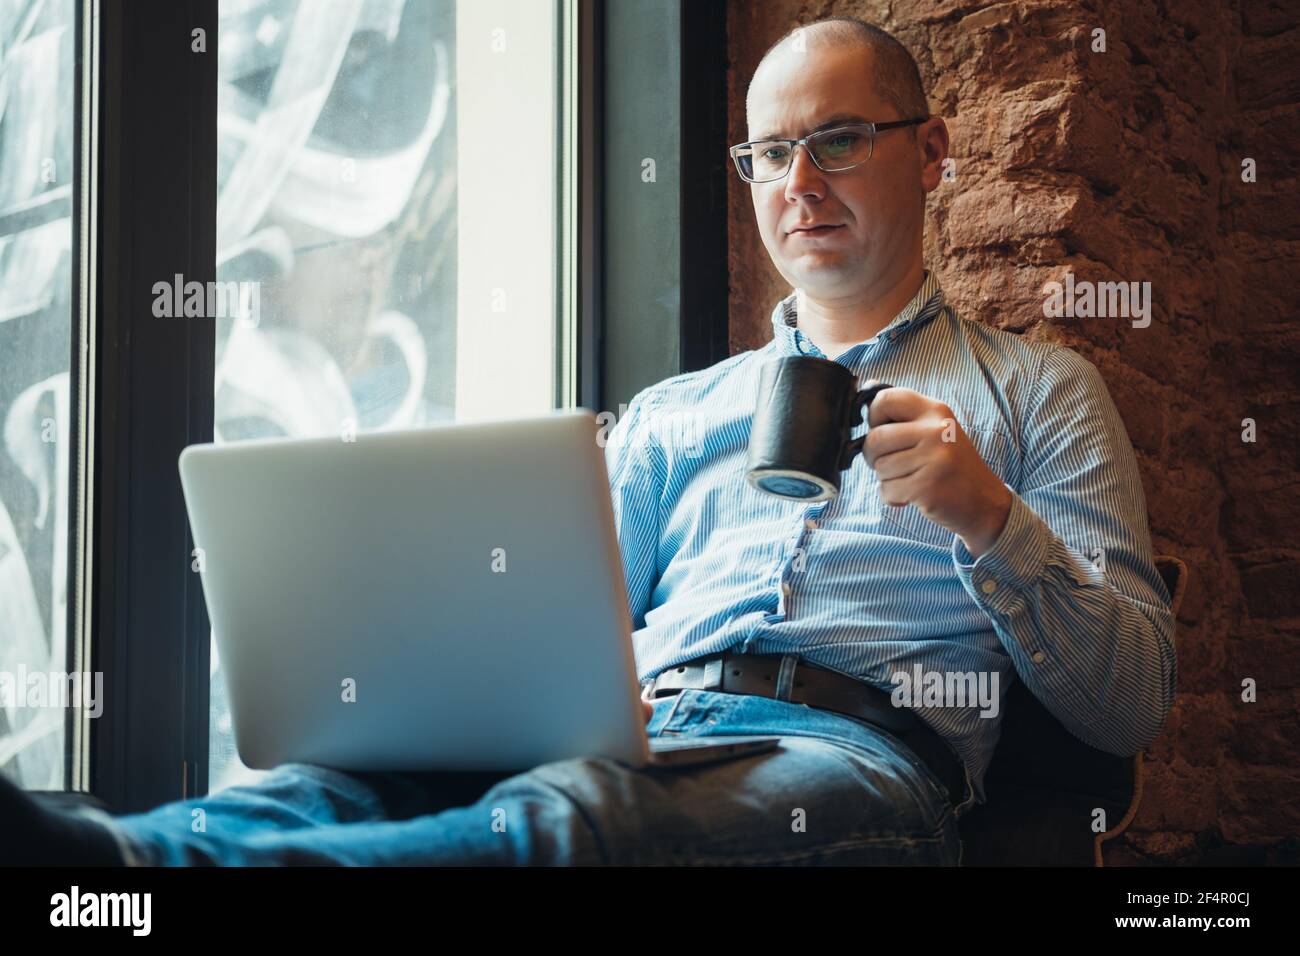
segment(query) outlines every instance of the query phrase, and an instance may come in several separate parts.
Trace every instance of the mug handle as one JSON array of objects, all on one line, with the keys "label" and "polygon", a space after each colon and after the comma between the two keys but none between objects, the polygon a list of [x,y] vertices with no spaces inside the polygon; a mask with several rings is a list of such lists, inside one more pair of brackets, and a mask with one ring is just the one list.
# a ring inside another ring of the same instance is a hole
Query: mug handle
[{"label": "mug handle", "polygon": [[[850,421],[856,425],[859,417],[870,405],[878,393],[893,386],[886,383],[878,383],[867,388],[857,392],[852,401],[850,412]],[[846,443],[842,452],[839,465],[840,471],[850,467],[855,457],[861,453],[866,437],[863,435]]]}]

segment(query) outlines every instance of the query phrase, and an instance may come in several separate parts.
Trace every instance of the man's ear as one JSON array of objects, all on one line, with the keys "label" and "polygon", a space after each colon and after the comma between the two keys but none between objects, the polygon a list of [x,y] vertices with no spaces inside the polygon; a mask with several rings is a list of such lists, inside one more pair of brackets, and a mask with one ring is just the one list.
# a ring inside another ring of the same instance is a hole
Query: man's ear
[{"label": "man's ear", "polygon": [[921,165],[921,182],[924,190],[927,194],[937,188],[946,177],[949,181],[955,176],[955,168],[948,155],[950,139],[946,124],[941,117],[933,116],[924,123],[916,127],[917,148]]}]

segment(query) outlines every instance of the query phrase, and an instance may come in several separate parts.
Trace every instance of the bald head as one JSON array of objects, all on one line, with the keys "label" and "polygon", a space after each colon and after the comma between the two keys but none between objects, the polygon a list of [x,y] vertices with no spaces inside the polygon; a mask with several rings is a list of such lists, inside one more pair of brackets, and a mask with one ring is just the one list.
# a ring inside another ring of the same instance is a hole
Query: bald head
[{"label": "bald head", "polygon": [[924,117],[930,115],[917,64],[907,49],[889,33],[856,17],[832,17],[792,29],[771,45],[764,54],[751,80],[746,102],[747,113],[752,113],[752,97],[756,81],[769,60],[778,57],[815,55],[817,50],[838,49],[861,49],[870,63],[870,70],[878,96],[897,110],[900,118]]}]

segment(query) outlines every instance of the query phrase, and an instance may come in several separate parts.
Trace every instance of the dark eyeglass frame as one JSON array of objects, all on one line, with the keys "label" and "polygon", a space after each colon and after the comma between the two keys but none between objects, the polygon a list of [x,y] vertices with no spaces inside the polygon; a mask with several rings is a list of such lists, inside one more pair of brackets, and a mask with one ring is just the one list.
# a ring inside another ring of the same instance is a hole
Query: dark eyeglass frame
[{"label": "dark eyeglass frame", "polygon": [[[836,172],[855,168],[869,161],[874,153],[874,143],[877,133],[918,124],[928,121],[929,116],[894,121],[847,124],[829,129],[816,131],[800,139],[787,139],[773,138],[741,143],[730,147],[729,151],[738,173],[746,183],[763,184],[779,181],[786,177],[793,166],[795,147],[803,145],[816,167],[824,172]],[[855,131],[866,130],[869,146],[867,157],[857,162],[829,169],[821,165],[814,151],[807,146],[810,140],[819,140],[846,131]],[[760,180],[751,178],[744,173],[739,151],[760,144],[785,144],[789,151],[789,160],[785,169],[780,176]]]}]

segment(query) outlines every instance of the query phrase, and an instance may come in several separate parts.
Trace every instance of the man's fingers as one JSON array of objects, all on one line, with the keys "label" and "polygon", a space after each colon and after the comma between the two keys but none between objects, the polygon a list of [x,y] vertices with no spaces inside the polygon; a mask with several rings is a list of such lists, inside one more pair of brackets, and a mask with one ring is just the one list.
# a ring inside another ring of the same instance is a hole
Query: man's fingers
[{"label": "man's fingers", "polygon": [[915,447],[882,455],[877,458],[872,466],[883,486],[884,482],[908,477],[924,466],[928,458],[924,449]]},{"label": "man's fingers", "polygon": [[882,501],[888,506],[897,508],[904,507],[912,502],[917,493],[918,483],[921,479],[919,473],[922,469],[918,469],[907,475],[881,481],[880,490]]},{"label": "man's fingers", "polygon": [[924,428],[913,422],[888,422],[870,428],[863,445],[863,453],[868,465],[874,468],[880,457],[914,447],[919,444],[924,434]]},{"label": "man's fingers", "polygon": [[642,704],[646,722],[649,722],[653,715],[653,706],[652,702],[643,698],[641,701]]},{"label": "man's fingers", "polygon": [[[930,400],[920,393],[908,388],[894,386],[879,392],[872,401],[868,413],[868,422],[871,427],[888,422],[899,422],[910,421],[921,416],[929,406]],[[876,380],[869,380],[873,385]]]}]

